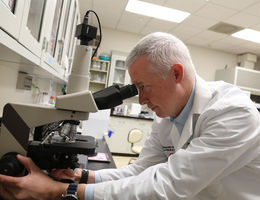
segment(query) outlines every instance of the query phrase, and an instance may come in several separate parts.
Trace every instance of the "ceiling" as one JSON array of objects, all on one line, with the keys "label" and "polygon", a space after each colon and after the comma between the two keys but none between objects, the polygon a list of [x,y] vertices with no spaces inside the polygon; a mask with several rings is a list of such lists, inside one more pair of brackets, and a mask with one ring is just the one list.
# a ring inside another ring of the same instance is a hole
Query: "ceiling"
[{"label": "ceiling", "polygon": [[[236,38],[229,35],[212,31],[207,29],[218,23],[222,22],[246,28],[249,28],[260,31],[260,0],[141,0],[148,2],[157,4],[184,11],[191,13],[191,15],[182,22],[178,24],[173,22],[164,21],[149,17],[143,16],[128,12],[124,10],[127,4],[128,0],[79,0],[81,17],[83,17],[86,11],[90,9],[94,10],[98,15],[100,19],[102,27],[110,28],[116,30],[129,32],[141,35],[145,35],[152,32],[162,31],[170,33],[178,37],[187,44],[206,47],[236,54],[240,54],[250,52],[260,56],[260,44]],[[90,20],[90,24],[95,24],[96,19],[93,16]]]}]

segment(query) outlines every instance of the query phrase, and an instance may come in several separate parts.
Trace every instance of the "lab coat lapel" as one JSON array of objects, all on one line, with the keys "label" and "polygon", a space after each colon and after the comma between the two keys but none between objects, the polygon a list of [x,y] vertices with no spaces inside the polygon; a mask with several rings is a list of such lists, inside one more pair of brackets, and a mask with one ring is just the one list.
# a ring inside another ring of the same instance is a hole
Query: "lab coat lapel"
[{"label": "lab coat lapel", "polygon": [[196,76],[196,84],[194,100],[193,105],[186,122],[183,129],[176,151],[182,148],[186,148],[186,147],[192,138],[200,136],[198,135],[200,134],[196,132],[196,125],[193,125],[193,123],[197,123],[198,118],[200,114],[208,104],[208,103],[212,97],[212,94],[206,82],[198,76]]}]

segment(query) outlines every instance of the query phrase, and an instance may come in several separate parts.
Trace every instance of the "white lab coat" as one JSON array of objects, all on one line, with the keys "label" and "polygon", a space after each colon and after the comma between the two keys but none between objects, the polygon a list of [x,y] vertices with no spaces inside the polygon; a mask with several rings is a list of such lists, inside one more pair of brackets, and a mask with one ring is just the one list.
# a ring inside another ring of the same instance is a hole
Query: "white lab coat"
[{"label": "white lab coat", "polygon": [[195,93],[193,106],[180,137],[174,124],[167,118],[155,118],[151,135],[147,140],[138,160],[133,164],[122,168],[118,170],[114,169],[99,170],[103,182],[96,184],[94,195],[95,200],[103,199],[120,200],[126,200],[143,199],[147,200],[164,199],[173,200],[177,199],[194,200],[260,200],[260,116],[255,106],[246,95],[241,92],[241,90],[229,84],[222,82],[206,82],[197,76]]}]

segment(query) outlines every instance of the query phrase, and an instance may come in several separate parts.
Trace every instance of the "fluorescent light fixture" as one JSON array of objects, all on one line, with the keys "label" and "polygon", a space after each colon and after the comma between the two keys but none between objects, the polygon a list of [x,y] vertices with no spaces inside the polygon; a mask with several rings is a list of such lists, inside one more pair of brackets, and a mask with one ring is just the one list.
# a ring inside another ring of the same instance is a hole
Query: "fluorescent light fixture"
[{"label": "fluorescent light fixture", "polygon": [[141,1],[137,0],[129,0],[127,5],[125,9],[126,11],[131,12],[138,14],[156,18],[163,20],[179,23],[181,22],[190,15],[190,13],[174,9],[158,5]]},{"label": "fluorescent light fixture", "polygon": [[231,35],[234,37],[235,37],[246,40],[251,41],[256,43],[260,43],[260,32],[258,31],[257,31],[250,29],[246,29],[248,28],[244,29],[233,34]]}]

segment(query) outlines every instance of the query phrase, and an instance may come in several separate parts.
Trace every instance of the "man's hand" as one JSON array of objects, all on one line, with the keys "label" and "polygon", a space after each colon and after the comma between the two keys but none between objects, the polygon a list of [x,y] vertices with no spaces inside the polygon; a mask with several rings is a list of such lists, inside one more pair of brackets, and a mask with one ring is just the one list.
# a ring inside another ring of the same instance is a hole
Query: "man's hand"
[{"label": "man's hand", "polygon": [[[73,180],[75,182],[79,183],[80,180],[82,175],[82,170],[83,169],[79,168],[75,171],[71,169],[54,169],[50,174],[50,176],[58,180],[62,179],[66,179]],[[94,183],[95,181],[94,171],[90,170],[89,169],[89,174],[87,183]]]},{"label": "man's hand", "polygon": [[75,170],[69,169],[54,169],[51,171],[50,176],[54,178],[59,180],[62,179],[68,179],[73,181],[79,183],[80,179],[82,175],[82,170],[83,169],[79,168],[78,169],[74,171]]},{"label": "man's hand", "polygon": [[68,184],[58,182],[54,181],[42,172],[33,162],[30,158],[24,157],[20,155],[17,155],[17,159],[24,165],[28,172],[28,175],[21,177],[15,177],[0,175],[0,196],[7,200],[22,199],[20,200],[33,199],[42,200],[46,199],[50,200],[61,199],[61,195],[66,193],[66,191]]}]

